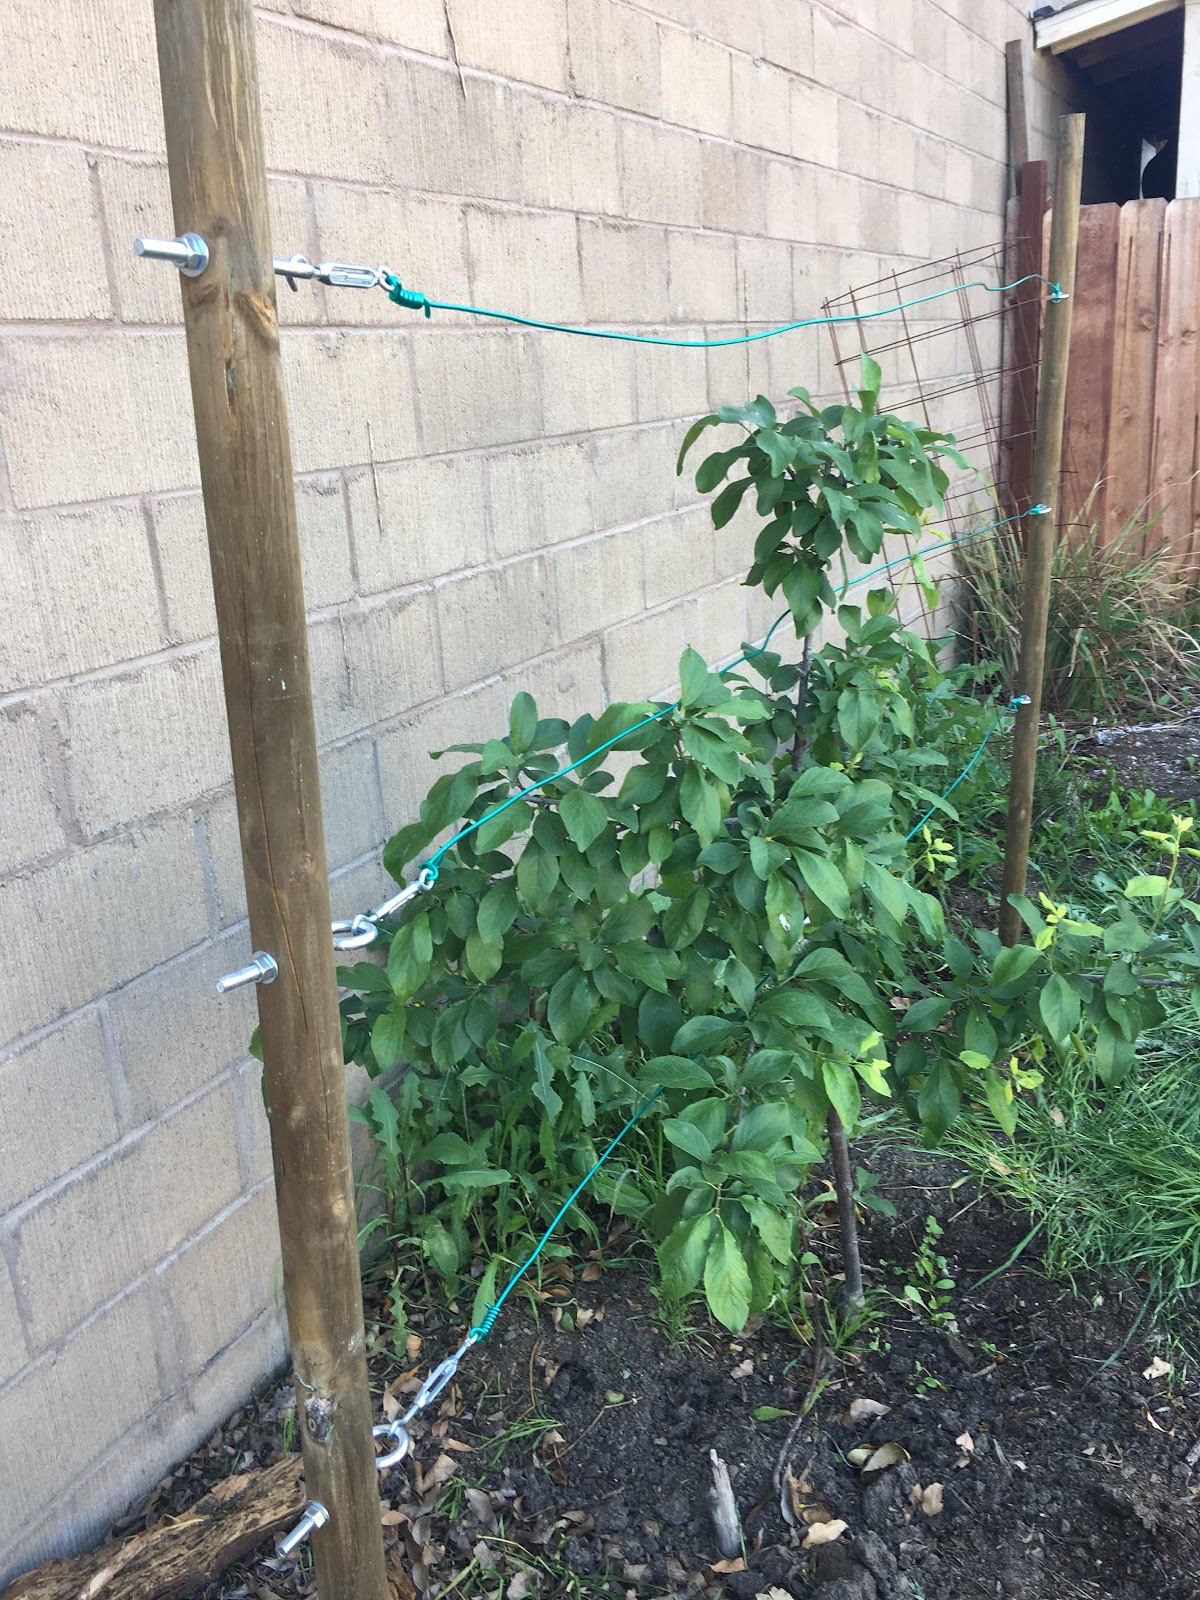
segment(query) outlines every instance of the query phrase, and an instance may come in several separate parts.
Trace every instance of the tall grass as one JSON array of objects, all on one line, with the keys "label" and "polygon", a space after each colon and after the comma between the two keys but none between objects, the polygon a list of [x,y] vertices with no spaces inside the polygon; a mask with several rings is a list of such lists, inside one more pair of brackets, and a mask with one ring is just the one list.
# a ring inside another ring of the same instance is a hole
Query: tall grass
[{"label": "tall grass", "polygon": [[1164,1307],[1180,1311],[1200,1286],[1200,1026],[1191,1011],[1172,1017],[1128,1078],[1112,1091],[1098,1090],[1091,1062],[1048,1080],[1037,1100],[1022,1104],[1014,1138],[1003,1142],[973,1118],[954,1123],[945,1147],[973,1167],[983,1185],[1021,1205],[1044,1228],[1043,1257],[1049,1272],[1072,1279],[1085,1273],[1106,1273],[1142,1279]]},{"label": "tall grass", "polygon": [[[1085,714],[1100,711],[1123,718],[1180,707],[1200,685],[1200,647],[1191,629],[1199,613],[1186,576],[1174,568],[1166,548],[1145,549],[1147,523],[1131,518],[1116,538],[1102,542],[1098,524],[1085,522],[1056,542],[1053,560],[1045,687],[1046,708],[1057,713]],[[996,662],[1003,683],[1015,682],[1020,633],[1023,553],[1017,524],[990,538],[960,547],[959,565],[962,582],[960,631],[978,663]]]}]

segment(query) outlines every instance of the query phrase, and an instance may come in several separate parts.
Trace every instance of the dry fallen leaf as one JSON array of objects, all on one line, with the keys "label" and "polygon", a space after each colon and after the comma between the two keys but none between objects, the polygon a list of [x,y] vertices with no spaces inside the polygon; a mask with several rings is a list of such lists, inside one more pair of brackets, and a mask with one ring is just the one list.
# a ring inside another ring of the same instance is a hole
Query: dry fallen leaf
[{"label": "dry fallen leaf", "polygon": [[886,1416],[891,1410],[890,1406],[882,1402],[865,1398],[853,1398],[850,1403],[848,1416],[851,1424],[855,1425],[868,1419]]},{"label": "dry fallen leaf", "polygon": [[1143,1404],[1142,1408],[1142,1413],[1146,1421],[1157,1431],[1162,1432],[1166,1431],[1151,1412],[1148,1406]]},{"label": "dry fallen leaf", "polygon": [[1143,1372],[1143,1378],[1150,1380],[1155,1380],[1168,1376],[1172,1371],[1172,1364],[1155,1355],[1148,1367]]},{"label": "dry fallen leaf", "polygon": [[784,1590],[777,1587],[773,1587],[767,1591],[760,1592],[756,1595],[755,1600],[791,1600],[791,1596]]},{"label": "dry fallen leaf", "polygon": [[827,1522],[820,1522],[810,1525],[802,1543],[802,1548],[811,1548],[832,1542],[837,1539],[845,1532],[848,1525],[844,1520],[835,1519]]},{"label": "dry fallen leaf", "polygon": [[594,1309],[586,1308],[581,1308],[576,1315],[576,1328],[581,1331],[588,1327],[596,1317],[596,1313]]},{"label": "dry fallen leaf", "polygon": [[407,1337],[405,1346],[406,1358],[411,1362],[415,1362],[419,1359],[423,1341],[421,1336],[411,1332]]},{"label": "dry fallen leaf", "polygon": [[582,1282],[594,1282],[599,1280],[602,1275],[602,1268],[597,1264],[593,1262],[586,1266],[582,1271],[580,1275]]},{"label": "dry fallen leaf", "polygon": [[944,1508],[943,1485],[939,1482],[935,1482],[924,1489],[921,1494],[920,1501],[921,1509],[925,1515],[932,1517],[940,1514]]},{"label": "dry fallen leaf", "polygon": [[854,1448],[847,1453],[847,1459],[853,1465],[861,1469],[874,1453],[875,1447],[868,1445]]},{"label": "dry fallen leaf", "polygon": [[880,1446],[873,1451],[861,1469],[864,1474],[880,1472],[891,1466],[906,1462],[910,1459],[907,1450],[897,1442],[891,1441]]},{"label": "dry fallen leaf", "polygon": [[735,1381],[739,1381],[749,1377],[753,1372],[754,1368],[753,1361],[748,1358],[741,1362],[731,1370],[730,1377]]},{"label": "dry fallen leaf", "polygon": [[710,1564],[709,1570],[718,1574],[729,1574],[741,1572],[746,1570],[744,1558],[740,1557],[719,1560]]}]

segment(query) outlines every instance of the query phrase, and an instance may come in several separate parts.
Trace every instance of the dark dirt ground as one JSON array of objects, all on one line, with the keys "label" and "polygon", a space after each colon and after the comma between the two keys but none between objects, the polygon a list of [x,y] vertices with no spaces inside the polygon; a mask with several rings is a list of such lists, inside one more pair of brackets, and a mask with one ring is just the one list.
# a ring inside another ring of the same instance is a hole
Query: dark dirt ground
[{"label": "dark dirt ground", "polygon": [[1167,723],[1099,730],[1086,741],[1099,759],[1112,764],[1118,776],[1143,788],[1151,788],[1159,797],[1180,801],[1200,800],[1200,715]]},{"label": "dark dirt ground", "polygon": [[[643,1275],[628,1267],[585,1266],[577,1281],[549,1280],[535,1321],[528,1301],[507,1313],[489,1342],[473,1351],[408,1463],[382,1480],[395,1595],[487,1597],[696,1595],[834,1600],[991,1600],[1199,1600],[1200,1586],[1200,1393],[1178,1350],[1145,1320],[1126,1343],[1144,1301],[1137,1285],[1081,1284],[1079,1295],[1038,1275],[1035,1245],[984,1286],[970,1287],[1009,1258],[1028,1233],[1024,1218],[979,1195],[952,1161],[880,1147],[871,1160],[898,1218],[864,1217],[864,1254],[879,1314],[847,1344],[825,1339],[823,1385],[791,1448],[790,1528],[771,1482],[791,1418],[810,1392],[815,1349],[784,1328],[765,1325],[734,1339],[696,1308],[686,1343],[668,1342]],[[293,1396],[284,1382],[239,1414],[121,1525],[124,1532],[185,1508],[215,1477],[276,1458]],[[952,1327],[936,1326],[898,1301],[929,1214],[942,1218]],[[206,1600],[306,1593],[312,1569],[278,1562],[269,1544],[210,1587]],[[727,1461],[746,1531],[746,1567],[722,1570],[708,1503],[710,1448]],[[402,1397],[461,1335],[428,1310],[415,1370],[376,1354],[373,1386]],[[897,1444],[908,1458],[867,1476],[848,1457],[857,1446]],[[853,1400],[877,1401],[891,1410],[852,1425],[847,1414]],[[808,1523],[846,1522],[836,1541],[815,1547]],[[751,1413],[767,1405],[790,1415],[759,1421]]]}]

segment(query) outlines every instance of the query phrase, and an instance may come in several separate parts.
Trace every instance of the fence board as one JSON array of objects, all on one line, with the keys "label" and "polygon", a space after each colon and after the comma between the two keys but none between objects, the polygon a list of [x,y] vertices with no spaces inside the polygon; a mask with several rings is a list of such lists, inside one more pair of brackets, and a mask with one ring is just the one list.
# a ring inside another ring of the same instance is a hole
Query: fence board
[{"label": "fence board", "polygon": [[1115,539],[1132,519],[1143,516],[1149,498],[1151,453],[1153,444],[1162,246],[1166,202],[1160,198],[1126,203],[1121,207],[1115,299],[1116,311],[1116,345],[1113,359],[1106,506],[1106,538]]},{"label": "fence board", "polygon": [[1193,567],[1196,529],[1197,343],[1197,303],[1200,296],[1200,203],[1184,200],[1167,204],[1162,257],[1162,300],[1156,372],[1155,420],[1150,479],[1153,509],[1162,511],[1156,530],[1159,543],[1169,546],[1178,566]]},{"label": "fence board", "polygon": [[1077,523],[1085,529],[1095,521],[1103,521],[1113,367],[1118,248],[1121,208],[1114,204],[1097,204],[1081,208],[1068,376],[1059,520]]}]

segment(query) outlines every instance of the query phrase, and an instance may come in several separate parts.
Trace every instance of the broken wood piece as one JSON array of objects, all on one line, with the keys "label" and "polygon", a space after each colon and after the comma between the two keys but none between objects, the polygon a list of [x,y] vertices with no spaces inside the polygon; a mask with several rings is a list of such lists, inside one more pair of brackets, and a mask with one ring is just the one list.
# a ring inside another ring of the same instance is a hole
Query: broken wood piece
[{"label": "broken wood piece", "polygon": [[217,1484],[177,1519],[165,1519],[124,1541],[114,1541],[78,1556],[54,1559],[19,1578],[0,1596],[0,1600],[163,1600],[191,1595],[209,1585],[217,1575],[268,1537],[296,1522],[303,1502],[301,1457],[292,1455],[260,1472],[232,1476]]},{"label": "broken wood piece", "polygon": [[709,1453],[714,1483],[709,1492],[710,1505],[720,1553],[728,1561],[740,1556],[742,1549],[742,1537],[741,1522],[727,1466],[713,1448]]}]

